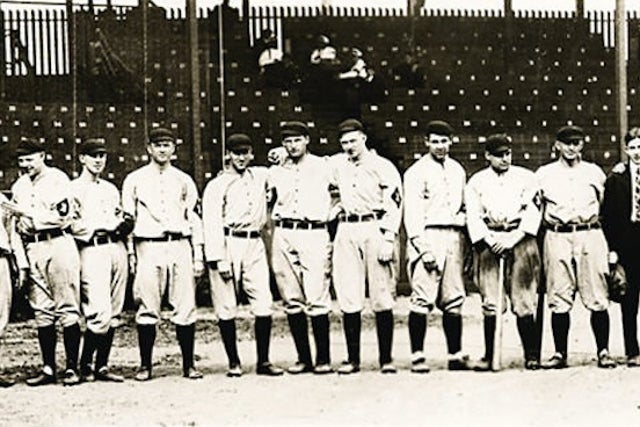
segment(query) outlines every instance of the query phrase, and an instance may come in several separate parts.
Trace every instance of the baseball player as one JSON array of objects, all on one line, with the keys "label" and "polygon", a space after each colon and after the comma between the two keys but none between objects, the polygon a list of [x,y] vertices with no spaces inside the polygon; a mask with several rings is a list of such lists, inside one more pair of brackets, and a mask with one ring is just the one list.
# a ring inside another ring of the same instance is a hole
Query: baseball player
[{"label": "baseball player", "polygon": [[[86,319],[86,328],[80,362],[81,379],[89,381],[96,380],[118,382],[123,382],[123,377],[109,372],[108,360],[115,332],[124,303],[128,271],[127,251],[125,245],[125,241],[133,226],[132,217],[123,217],[119,191],[113,184],[101,178],[107,159],[107,150],[104,142],[97,139],[88,139],[80,147],[79,161],[82,165],[82,171],[79,177],[71,182],[71,191],[74,198],[76,219],[72,227],[72,231],[79,249],[81,268],[81,304],[83,313]],[[94,367],[94,352],[96,354]]]},{"label": "baseball player", "polygon": [[466,240],[464,231],[465,219],[463,197],[466,175],[462,166],[449,156],[453,130],[447,122],[433,121],[427,124],[424,139],[428,153],[408,168],[404,175],[404,191],[405,195],[404,220],[407,236],[408,275],[411,282],[412,291],[410,299],[409,328],[412,356],[412,373],[428,373],[430,369],[426,362],[423,351],[427,324],[427,315],[436,307],[443,311],[442,321],[449,355],[448,370],[469,370],[468,357],[461,352],[462,317],[461,310],[465,297],[463,271]]},{"label": "baseball player", "polygon": [[156,325],[160,319],[161,303],[164,292],[168,292],[168,301],[172,308],[171,320],[176,326],[176,333],[182,355],[183,377],[190,379],[200,379],[202,375],[194,366],[194,341],[196,314],[195,293],[195,277],[202,274],[204,268],[202,248],[203,243],[201,223],[194,210],[198,199],[197,188],[192,178],[171,164],[171,158],[176,150],[175,137],[169,129],[157,128],[150,131],[146,148],[150,159],[148,164],[130,173],[124,180],[122,191],[122,202],[124,214],[134,218],[133,238],[128,248],[130,267],[136,273],[133,285],[134,298],[138,306],[136,317],[141,361],[141,365],[135,377],[139,381],[146,381],[152,378],[152,352],[156,334]]},{"label": "baseball player", "polygon": [[238,377],[243,374],[237,348],[235,317],[237,313],[237,294],[241,285],[248,297],[255,320],[255,332],[257,355],[257,375],[280,376],[285,371],[269,362],[269,350],[272,320],[272,297],[269,285],[269,272],[265,246],[260,234],[267,221],[267,169],[263,167],[249,167],[253,157],[253,144],[249,136],[242,134],[232,134],[227,141],[227,151],[230,161],[230,167],[224,170],[206,185],[203,196],[203,207],[205,255],[209,272],[213,303],[229,364],[227,376]]},{"label": "baseball player", "polygon": [[608,347],[609,334],[608,293],[605,276],[608,272],[608,247],[598,218],[604,189],[605,175],[598,165],[580,159],[585,137],[584,131],[578,126],[564,126],[557,132],[555,146],[559,156],[558,160],[540,167],[536,173],[540,188],[543,224],[546,229],[542,251],[546,280],[547,295],[549,302],[555,348],[555,353],[543,367],[559,369],[567,367],[568,334],[570,323],[570,313],[577,290],[583,303],[591,312],[591,325],[596,341],[598,356],[598,366],[602,368],[614,368],[617,363],[609,356]]},{"label": "baseball player", "polygon": [[63,385],[77,385],[80,381],[77,371],[78,354],[81,336],[80,324],[79,257],[75,242],[68,230],[73,218],[69,177],[59,169],[45,165],[45,146],[34,139],[23,139],[16,150],[19,170],[23,173],[12,186],[13,203],[11,208],[17,219],[17,228],[22,237],[30,267],[29,273],[30,277],[29,301],[34,311],[39,343],[43,359],[43,367],[38,376],[27,379],[27,385],[38,386],[56,382],[55,350],[57,338],[56,321],[59,320],[63,327],[66,367],[63,380]]},{"label": "baseball player", "polygon": [[393,312],[396,282],[396,274],[394,262],[394,249],[401,219],[402,187],[400,175],[392,163],[367,149],[367,135],[361,122],[354,119],[348,119],[339,124],[338,130],[341,146],[344,152],[336,155],[331,159],[333,168],[332,184],[339,194],[339,222],[333,249],[333,281],[339,305],[343,315],[343,325],[347,345],[348,359],[337,371],[341,374],[350,374],[360,371],[360,359],[361,312],[364,306],[365,294],[365,283],[368,283],[372,308],[375,313],[381,373],[395,373],[397,368],[392,364]]},{"label": "baseball player", "polygon": [[[493,354],[497,310],[504,310],[504,301],[498,299],[498,287],[503,285],[511,301],[511,309],[517,317],[517,325],[524,351],[525,369],[534,370],[539,368],[535,318],[540,271],[540,259],[536,238],[542,214],[534,202],[537,196],[537,184],[534,173],[522,167],[512,165],[512,139],[504,134],[495,134],[488,137],[485,144],[485,156],[490,166],[473,175],[468,182],[465,192],[465,201],[467,216],[467,226],[471,242],[474,246],[474,271],[475,281],[482,295],[484,319],[485,355],[473,368],[484,372],[490,370]],[[499,260],[504,259],[506,283],[499,283]]]},{"label": "baseball player", "polygon": [[640,266],[637,259],[640,248],[640,128],[634,127],[628,131],[624,138],[625,144],[625,151],[628,157],[628,162],[620,172],[613,172],[607,177],[601,211],[604,232],[610,249],[609,260],[610,265],[618,263],[624,268],[629,287],[621,303],[622,321],[625,352],[627,357],[626,364],[630,367],[640,367],[640,352],[637,328],[640,285]]},{"label": "baseball player", "polygon": [[[26,279],[29,266],[20,237],[15,228],[15,220],[10,207],[12,205],[4,194],[0,193],[0,336],[2,335],[9,321],[12,297],[11,257],[14,257],[15,262],[15,266],[18,270],[18,287],[22,287]],[[7,388],[14,385],[14,381],[0,376],[0,388]],[[5,210],[4,206],[8,206]]]},{"label": "baseball player", "polygon": [[[298,362],[287,369],[289,373],[296,374],[312,371],[317,374],[331,373],[329,343],[330,279],[330,243],[327,228],[332,200],[329,190],[330,171],[326,160],[308,152],[309,130],[303,122],[285,122],[281,127],[282,143],[288,155],[283,164],[270,168],[268,181],[270,190],[274,227],[272,245],[272,267],[280,294],[284,301],[291,332],[298,355]],[[310,316],[316,345],[316,363],[314,368],[309,344],[307,314]]]}]

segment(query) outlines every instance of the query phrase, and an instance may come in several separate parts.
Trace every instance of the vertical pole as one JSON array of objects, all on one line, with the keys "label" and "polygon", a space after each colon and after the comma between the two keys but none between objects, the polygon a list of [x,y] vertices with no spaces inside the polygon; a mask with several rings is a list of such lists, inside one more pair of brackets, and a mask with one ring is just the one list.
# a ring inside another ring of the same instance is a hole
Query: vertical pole
[{"label": "vertical pole", "polygon": [[620,148],[620,157],[623,161],[626,160],[624,152],[624,144],[623,137],[627,131],[628,124],[627,101],[627,69],[626,64],[627,28],[625,4],[625,0],[616,0],[615,21],[615,40],[616,100],[617,101],[616,116],[617,121],[616,126],[617,136]]},{"label": "vertical pole", "polygon": [[[77,131],[77,97],[78,93],[77,76],[77,33],[76,18],[73,9],[73,4],[72,0],[65,0],[66,12],[67,12],[69,57],[69,61],[72,84],[72,116],[71,145],[72,157],[75,161],[77,157],[76,143]],[[73,161],[73,173],[77,172],[77,162]]]},{"label": "vertical pole", "polygon": [[5,45],[6,41],[5,36],[6,29],[5,28],[5,15],[2,9],[2,1],[0,0],[0,100],[4,100],[6,96],[5,87],[6,83],[5,78],[7,70],[6,68]]},{"label": "vertical pole", "polygon": [[222,168],[224,165],[224,159],[226,151],[226,131],[225,124],[226,126],[225,90],[225,81],[224,77],[225,73],[224,31],[223,24],[223,18],[222,7],[221,4],[218,8],[218,36],[219,44],[218,48],[219,52],[219,74],[220,116],[220,131],[221,161]]},{"label": "vertical pole", "polygon": [[148,86],[148,79],[147,77],[148,69],[148,11],[149,7],[148,0],[139,0],[142,11],[142,31],[143,65],[143,118],[144,138],[145,144],[148,139]]},{"label": "vertical pole", "polygon": [[196,0],[186,0],[186,8],[188,24],[188,36],[190,64],[191,107],[191,127],[193,166],[193,175],[199,189],[203,188],[202,157],[202,133],[200,127],[201,118],[200,85],[200,76],[199,57],[198,53],[199,43],[198,20],[196,10]]},{"label": "vertical pole", "polygon": [[581,19],[584,15],[584,0],[576,0],[576,14],[577,18]]}]

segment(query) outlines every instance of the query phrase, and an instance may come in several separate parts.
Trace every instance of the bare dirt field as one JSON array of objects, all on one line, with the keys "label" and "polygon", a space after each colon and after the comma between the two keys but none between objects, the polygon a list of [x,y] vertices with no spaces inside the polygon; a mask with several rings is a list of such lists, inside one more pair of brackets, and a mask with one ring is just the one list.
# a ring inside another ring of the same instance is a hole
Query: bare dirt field
[{"label": "bare dirt field", "polygon": [[[246,373],[239,379],[225,378],[226,361],[211,308],[200,309],[196,345],[197,365],[206,374],[203,380],[189,381],[180,376],[180,357],[172,326],[167,322],[162,322],[154,354],[154,380],[139,384],[131,379],[138,362],[137,343],[131,314],[127,315],[123,327],[118,330],[111,360],[114,369],[129,378],[124,384],[88,383],[69,389],[59,385],[29,388],[23,380],[38,369],[40,361],[34,325],[31,321],[11,324],[5,334],[0,361],[4,373],[17,379],[19,384],[10,389],[0,391],[0,425],[79,426],[111,425],[144,426],[356,425],[503,426],[631,426],[640,424],[640,370],[620,366],[612,371],[595,368],[594,342],[590,331],[588,315],[579,303],[573,311],[570,341],[570,369],[558,371],[523,371],[514,317],[507,315],[504,346],[507,368],[498,373],[449,372],[445,368],[445,345],[438,313],[432,316],[427,335],[427,355],[433,371],[426,375],[411,374],[408,369],[410,355],[406,322],[407,300],[401,297],[397,305],[394,354],[399,374],[382,376],[376,369],[377,348],[371,313],[366,315],[363,331],[363,372],[349,377],[301,375],[272,378],[258,377],[253,372],[255,354],[250,318],[246,312],[240,322],[240,353]],[[465,307],[464,348],[474,359],[483,353],[479,296],[472,295]],[[283,313],[280,309],[276,317],[272,346],[272,361],[282,366],[293,363],[295,356]],[[619,306],[613,305],[610,311],[612,320],[611,351],[621,361],[623,355]],[[333,316],[332,355],[335,366],[344,358],[345,348],[338,317]],[[547,314],[542,357],[548,357],[553,351]],[[63,366],[62,343],[58,341],[59,366]]]}]

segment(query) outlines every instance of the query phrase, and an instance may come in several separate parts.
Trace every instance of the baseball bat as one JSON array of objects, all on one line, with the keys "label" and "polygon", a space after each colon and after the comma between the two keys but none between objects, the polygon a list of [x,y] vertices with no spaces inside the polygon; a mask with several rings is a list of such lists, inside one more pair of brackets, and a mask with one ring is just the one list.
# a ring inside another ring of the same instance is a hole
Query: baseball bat
[{"label": "baseball bat", "polygon": [[504,275],[504,258],[501,254],[499,258],[498,275],[498,284],[496,316],[495,330],[493,350],[493,355],[491,363],[492,372],[501,370],[502,348],[503,313],[503,309]]}]

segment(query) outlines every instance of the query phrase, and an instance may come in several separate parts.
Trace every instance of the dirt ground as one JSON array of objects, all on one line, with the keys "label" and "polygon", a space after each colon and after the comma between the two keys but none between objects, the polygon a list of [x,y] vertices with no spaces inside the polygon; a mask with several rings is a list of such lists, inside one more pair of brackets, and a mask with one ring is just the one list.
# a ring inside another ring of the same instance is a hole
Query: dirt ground
[{"label": "dirt ground", "polygon": [[[574,310],[570,339],[570,369],[558,371],[523,371],[514,317],[506,316],[504,345],[507,368],[499,373],[448,372],[445,368],[445,344],[438,314],[432,316],[427,334],[426,353],[433,371],[425,376],[408,372],[410,354],[406,321],[407,298],[398,299],[394,353],[399,374],[382,376],[376,369],[377,348],[371,313],[366,315],[363,331],[363,372],[349,377],[301,375],[272,378],[259,377],[254,374],[255,352],[250,319],[246,312],[240,322],[240,353],[246,373],[239,379],[225,378],[226,360],[211,309],[200,309],[196,345],[197,365],[206,374],[203,380],[189,381],[180,376],[180,357],[172,326],[167,322],[162,323],[154,354],[154,380],[139,384],[131,379],[138,362],[136,337],[131,314],[127,315],[124,326],[118,330],[111,360],[114,370],[129,377],[124,384],[90,383],[70,388],[57,385],[29,389],[23,380],[38,369],[40,361],[34,325],[31,321],[11,324],[5,334],[0,361],[4,374],[17,378],[19,383],[11,389],[0,390],[0,425],[77,426],[115,425],[144,426],[355,425],[506,426],[629,426],[640,423],[640,370],[623,367],[606,371],[595,367],[595,351],[587,314],[579,303]],[[474,359],[483,353],[482,328],[478,295],[472,295],[465,306],[464,348]],[[284,367],[295,361],[293,347],[281,309],[276,317],[272,343],[272,361]],[[623,353],[619,307],[615,304],[611,310],[611,351],[621,362]],[[333,317],[332,354],[334,364],[338,365],[345,353],[340,321]],[[547,314],[542,356],[548,357],[553,351]],[[59,339],[58,349],[59,365],[63,366],[62,343]]]}]

